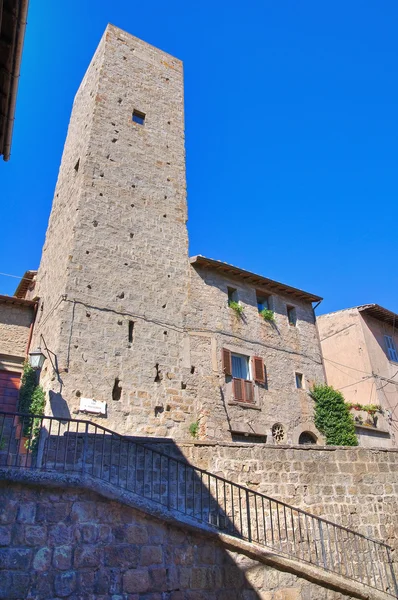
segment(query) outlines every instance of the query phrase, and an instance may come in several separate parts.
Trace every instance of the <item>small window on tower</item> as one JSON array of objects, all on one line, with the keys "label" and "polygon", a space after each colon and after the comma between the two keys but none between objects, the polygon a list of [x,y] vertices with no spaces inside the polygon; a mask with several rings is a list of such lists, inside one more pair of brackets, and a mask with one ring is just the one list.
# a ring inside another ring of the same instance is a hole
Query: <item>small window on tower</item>
[{"label": "small window on tower", "polygon": [[137,123],[141,125],[144,125],[145,119],[145,114],[135,109],[133,111],[132,118],[133,122]]}]

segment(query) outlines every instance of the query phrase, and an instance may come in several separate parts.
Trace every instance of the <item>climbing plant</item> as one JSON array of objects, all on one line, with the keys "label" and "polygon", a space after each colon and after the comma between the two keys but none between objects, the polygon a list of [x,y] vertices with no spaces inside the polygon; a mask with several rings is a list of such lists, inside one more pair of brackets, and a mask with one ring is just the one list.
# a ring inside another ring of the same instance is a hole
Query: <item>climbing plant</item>
[{"label": "climbing plant", "polygon": [[[43,415],[45,407],[45,394],[43,389],[37,382],[36,372],[29,364],[25,362],[21,383],[18,408],[19,412],[38,415]],[[26,437],[31,437],[35,440],[39,432],[40,423],[39,419],[28,419],[24,419],[23,435]]]},{"label": "climbing plant", "polygon": [[355,427],[353,418],[346,403],[342,394],[330,386],[323,384],[314,386],[310,393],[315,403],[315,424],[319,431],[325,436],[327,445],[346,446],[355,446],[359,444],[355,433]]}]

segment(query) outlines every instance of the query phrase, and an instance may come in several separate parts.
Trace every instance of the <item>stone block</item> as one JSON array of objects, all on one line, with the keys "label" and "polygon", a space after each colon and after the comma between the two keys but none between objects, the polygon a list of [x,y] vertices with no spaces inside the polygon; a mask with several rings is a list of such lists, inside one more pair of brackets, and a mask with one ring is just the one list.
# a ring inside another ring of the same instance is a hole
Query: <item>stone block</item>
[{"label": "stone block", "polygon": [[70,596],[76,589],[77,585],[77,577],[75,571],[67,571],[60,573],[56,574],[54,580],[54,586],[56,595],[62,598]]},{"label": "stone block", "polygon": [[0,526],[0,546],[7,546],[10,544],[11,540],[11,528],[6,526]]},{"label": "stone block", "polygon": [[148,544],[149,538],[148,531],[146,527],[141,525],[128,525],[125,529],[125,540],[130,543],[134,544],[143,545]]},{"label": "stone block", "polygon": [[163,555],[162,546],[145,546],[141,549],[140,566],[148,566],[158,564],[162,564],[163,560]]},{"label": "stone block", "polygon": [[74,556],[74,564],[75,568],[89,567],[93,568],[99,566],[101,562],[101,550],[95,546],[89,545],[80,545],[75,549]]},{"label": "stone block", "polygon": [[35,553],[33,560],[33,569],[37,571],[46,571],[49,569],[51,562],[52,551],[49,547],[44,547],[39,550]]},{"label": "stone block", "polygon": [[32,554],[32,549],[16,548],[2,548],[0,551],[0,569],[23,570],[29,568],[31,560]]},{"label": "stone block", "polygon": [[32,546],[44,546],[47,536],[47,528],[42,525],[25,525],[25,540],[27,545]]},{"label": "stone block", "polygon": [[59,546],[54,548],[53,553],[53,565],[56,569],[63,570],[67,570],[71,568],[72,564],[72,546]]},{"label": "stone block", "polygon": [[18,507],[17,508],[16,502],[9,500],[3,500],[0,504],[0,524],[10,524],[15,521]]},{"label": "stone block", "polygon": [[73,527],[62,523],[60,524],[51,526],[49,529],[49,533],[48,537],[50,545],[68,545],[72,543],[73,539]]},{"label": "stone block", "polygon": [[167,575],[168,577],[167,569],[163,568],[149,568],[150,587],[151,591],[162,591],[167,589]]},{"label": "stone block", "polygon": [[126,568],[137,567],[139,560],[140,551],[138,546],[132,545],[112,545],[104,548],[104,565],[111,567]]},{"label": "stone block", "polygon": [[145,592],[150,589],[150,583],[148,570],[144,569],[132,569],[125,572],[123,576],[123,591],[129,593],[137,593],[137,594]]},{"label": "stone block", "polygon": [[73,522],[84,523],[93,521],[96,517],[96,502],[85,502],[77,501],[79,502],[74,502],[71,511],[71,517]]},{"label": "stone block", "polygon": [[32,502],[25,502],[19,506],[18,511],[17,522],[22,523],[29,523],[31,524],[35,522],[36,504]]}]

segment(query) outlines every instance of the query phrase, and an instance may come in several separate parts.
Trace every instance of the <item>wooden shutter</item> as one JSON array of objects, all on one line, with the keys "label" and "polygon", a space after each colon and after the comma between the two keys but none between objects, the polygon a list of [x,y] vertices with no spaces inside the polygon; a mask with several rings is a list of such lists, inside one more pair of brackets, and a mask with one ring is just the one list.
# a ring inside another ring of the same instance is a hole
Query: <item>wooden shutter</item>
[{"label": "wooden shutter", "polygon": [[253,383],[250,381],[244,381],[245,395],[245,401],[249,403],[253,403],[254,401],[254,392]]},{"label": "wooden shutter", "polygon": [[265,382],[265,372],[263,360],[261,357],[253,357],[253,362],[254,380],[255,382],[264,384]]},{"label": "wooden shutter", "polygon": [[222,353],[223,371],[225,375],[230,376],[232,375],[232,365],[231,352],[223,347]]},{"label": "wooden shutter", "polygon": [[244,380],[236,378],[233,379],[233,383],[234,399],[237,401],[243,401],[245,400],[244,391]]}]

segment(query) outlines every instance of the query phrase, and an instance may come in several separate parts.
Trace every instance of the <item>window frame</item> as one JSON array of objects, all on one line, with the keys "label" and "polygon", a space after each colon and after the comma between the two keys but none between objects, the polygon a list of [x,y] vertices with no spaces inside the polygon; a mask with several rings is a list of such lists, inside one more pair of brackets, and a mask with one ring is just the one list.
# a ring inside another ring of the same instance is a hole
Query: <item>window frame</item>
[{"label": "window frame", "polygon": [[227,286],[227,296],[228,306],[230,306],[230,303],[233,302],[239,303],[239,299],[238,292],[237,288],[235,288],[231,286]]},{"label": "window frame", "polygon": [[[266,366],[262,357],[247,355],[235,350],[231,350],[227,348],[222,348],[222,361],[223,371],[226,377],[226,382],[232,384],[232,401],[256,406],[256,383],[265,389],[268,389]],[[247,361],[247,371],[248,379],[233,376],[232,356],[243,358]]]},{"label": "window frame", "polygon": [[385,335],[384,334],[384,338],[387,352],[387,356],[389,360],[389,361],[393,362],[398,363],[398,354],[397,350],[393,336]]},{"label": "window frame", "polygon": [[141,126],[145,126],[145,122],[146,114],[141,111],[140,111],[137,109],[133,109],[132,116],[132,122],[133,122]]},{"label": "window frame", "polygon": [[[297,325],[297,311],[295,306],[293,305],[286,305],[286,307],[288,322],[289,326],[294,327],[298,326]],[[291,320],[291,314],[293,314],[293,320]]]},{"label": "window frame", "polygon": [[[305,389],[304,384],[304,377],[303,373],[297,372],[295,372],[295,388],[298,389]],[[300,385],[297,384],[300,383]]]},{"label": "window frame", "polygon": [[271,296],[260,292],[256,291],[256,298],[258,313],[261,313],[263,309],[270,310],[271,310],[271,306],[270,301]]}]

